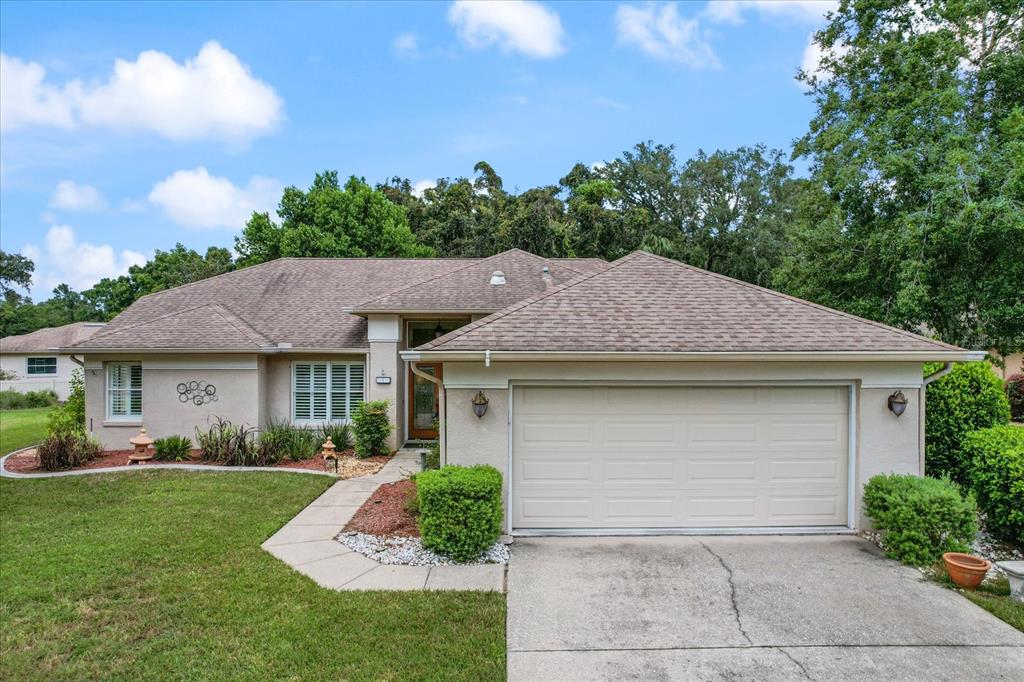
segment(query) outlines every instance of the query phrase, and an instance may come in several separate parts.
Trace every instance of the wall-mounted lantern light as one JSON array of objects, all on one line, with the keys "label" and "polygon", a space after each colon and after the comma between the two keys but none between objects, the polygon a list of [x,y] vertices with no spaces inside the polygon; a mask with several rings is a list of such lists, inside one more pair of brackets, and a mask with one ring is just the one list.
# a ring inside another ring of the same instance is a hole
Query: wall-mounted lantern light
[{"label": "wall-mounted lantern light", "polygon": [[439,321],[433,330],[434,338],[439,338],[446,333],[444,328]]},{"label": "wall-mounted lantern light", "polygon": [[888,409],[897,417],[901,416],[907,408],[908,400],[902,392],[898,390],[888,397]]},{"label": "wall-mounted lantern light", "polygon": [[489,399],[480,390],[472,400],[472,404],[474,413],[478,418],[482,418],[487,411],[489,402]]}]

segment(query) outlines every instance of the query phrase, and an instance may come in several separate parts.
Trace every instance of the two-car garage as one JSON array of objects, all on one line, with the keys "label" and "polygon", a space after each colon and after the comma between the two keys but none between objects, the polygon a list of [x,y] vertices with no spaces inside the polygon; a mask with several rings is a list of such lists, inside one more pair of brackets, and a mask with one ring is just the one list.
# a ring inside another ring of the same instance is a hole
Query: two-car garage
[{"label": "two-car garage", "polygon": [[550,386],[519,385],[513,389],[510,505],[512,528],[517,531],[633,531],[674,529],[847,527],[849,517],[850,385],[679,386],[580,385]]}]

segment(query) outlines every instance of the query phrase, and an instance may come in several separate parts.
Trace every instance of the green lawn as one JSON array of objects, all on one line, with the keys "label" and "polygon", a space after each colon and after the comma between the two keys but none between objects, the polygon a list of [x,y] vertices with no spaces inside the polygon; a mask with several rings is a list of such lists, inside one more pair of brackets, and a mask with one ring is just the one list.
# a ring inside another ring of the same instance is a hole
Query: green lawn
[{"label": "green lawn", "polygon": [[38,480],[0,480],[0,679],[344,679],[348,680],[503,679],[505,660],[505,604],[503,595],[478,593],[341,593],[321,588],[260,549],[259,545],[332,482],[324,477],[293,474],[148,472]]},{"label": "green lawn", "polygon": [[53,407],[7,410],[0,411],[0,456],[35,443],[43,439],[46,433],[47,416]]},{"label": "green lawn", "polygon": [[931,578],[943,585],[959,592],[969,600],[988,611],[995,616],[1024,632],[1024,604],[1009,597],[1010,591],[1008,580],[1002,576],[997,580],[987,580],[975,590],[962,589],[956,586],[948,576],[945,568],[942,564],[938,564],[931,570]]}]

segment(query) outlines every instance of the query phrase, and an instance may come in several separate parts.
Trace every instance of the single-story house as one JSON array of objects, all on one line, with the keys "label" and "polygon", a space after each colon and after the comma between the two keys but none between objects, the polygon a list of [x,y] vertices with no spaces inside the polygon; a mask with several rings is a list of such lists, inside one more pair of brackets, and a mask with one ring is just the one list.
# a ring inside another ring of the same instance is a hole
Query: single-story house
[{"label": "single-story house", "polygon": [[257,427],[279,419],[305,425],[347,420],[360,400],[388,399],[395,427],[394,444],[439,438],[444,463],[493,465],[504,474],[507,530],[514,533],[654,533],[726,529],[749,532],[845,530],[863,525],[859,494],[865,481],[877,472],[923,472],[923,362],[977,360],[983,355],[639,251],[611,263],[595,259],[547,259],[513,249],[485,259],[281,259],[143,297],[93,337],[63,349],[80,357],[86,370],[88,428],[109,448],[123,448],[143,424],[153,436],[190,435],[215,415]]},{"label": "single-story house", "polygon": [[58,349],[76,344],[87,339],[104,327],[104,323],[78,322],[62,326],[40,329],[28,334],[4,337],[0,341],[0,371],[13,378],[0,380],[0,390],[15,390],[21,392],[53,390],[61,401],[68,399],[70,375],[78,367],[68,355],[58,355]]}]

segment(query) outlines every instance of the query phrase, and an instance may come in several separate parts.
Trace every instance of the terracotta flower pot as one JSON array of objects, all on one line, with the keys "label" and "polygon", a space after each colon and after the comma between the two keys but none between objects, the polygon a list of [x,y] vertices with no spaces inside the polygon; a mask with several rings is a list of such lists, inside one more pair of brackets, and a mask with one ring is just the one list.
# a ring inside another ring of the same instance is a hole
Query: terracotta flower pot
[{"label": "terracotta flower pot", "polygon": [[951,552],[943,554],[943,559],[950,577],[958,586],[969,589],[975,589],[983,580],[991,565],[988,560],[969,554]]}]

